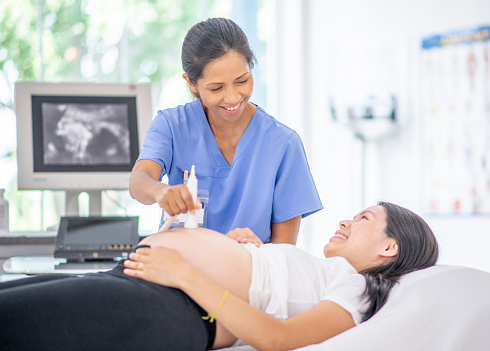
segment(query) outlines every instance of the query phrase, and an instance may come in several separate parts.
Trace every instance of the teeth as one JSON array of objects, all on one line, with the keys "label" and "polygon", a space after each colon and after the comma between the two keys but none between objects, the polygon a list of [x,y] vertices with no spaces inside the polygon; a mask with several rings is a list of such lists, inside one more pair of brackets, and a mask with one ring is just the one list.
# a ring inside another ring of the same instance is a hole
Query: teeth
[{"label": "teeth", "polygon": [[240,105],[240,103],[234,107],[224,107],[225,109],[229,111],[233,111],[237,109]]},{"label": "teeth", "polygon": [[336,233],[335,236],[345,240],[347,240],[347,237],[345,235],[338,233]]}]

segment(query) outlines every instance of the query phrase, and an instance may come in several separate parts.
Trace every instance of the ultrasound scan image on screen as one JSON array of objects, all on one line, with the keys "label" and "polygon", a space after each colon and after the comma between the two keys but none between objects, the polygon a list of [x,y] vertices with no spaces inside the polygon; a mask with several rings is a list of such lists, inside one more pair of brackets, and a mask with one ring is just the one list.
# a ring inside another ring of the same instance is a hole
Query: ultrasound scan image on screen
[{"label": "ultrasound scan image on screen", "polygon": [[128,112],[127,104],[109,103],[91,104],[43,102],[41,106],[42,110],[43,154],[44,165],[48,166],[65,165],[74,165],[87,166],[94,165],[127,164],[131,162],[131,157]]}]

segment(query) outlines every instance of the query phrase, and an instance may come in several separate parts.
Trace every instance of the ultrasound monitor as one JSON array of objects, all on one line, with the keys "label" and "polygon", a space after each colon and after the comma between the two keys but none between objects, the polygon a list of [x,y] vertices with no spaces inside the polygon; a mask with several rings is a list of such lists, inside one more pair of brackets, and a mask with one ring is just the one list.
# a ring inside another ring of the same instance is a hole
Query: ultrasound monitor
[{"label": "ultrasound monitor", "polygon": [[104,260],[114,259],[118,257],[127,257],[131,251],[135,248],[139,241],[138,230],[138,217],[103,217],[92,216],[88,217],[61,217],[61,219],[55,244],[54,258],[65,258],[69,261]]},{"label": "ultrasound monitor", "polygon": [[139,154],[145,133],[152,119],[151,92],[149,84],[52,83],[32,82],[16,82],[15,87],[15,103],[17,118],[17,138],[18,186],[19,190],[62,190],[66,192],[66,216],[78,216],[78,196],[82,191],[89,194],[90,215],[101,215],[101,190],[123,190],[128,189],[130,173]]}]

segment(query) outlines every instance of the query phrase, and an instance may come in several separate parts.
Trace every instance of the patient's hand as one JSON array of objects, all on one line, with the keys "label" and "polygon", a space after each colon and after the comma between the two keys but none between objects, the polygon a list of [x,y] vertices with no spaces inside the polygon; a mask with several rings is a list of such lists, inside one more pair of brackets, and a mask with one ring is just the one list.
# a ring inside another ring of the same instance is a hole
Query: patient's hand
[{"label": "patient's hand", "polygon": [[187,264],[177,250],[163,247],[154,247],[150,248],[140,248],[129,255],[129,259],[124,261],[124,274],[162,285],[179,288],[187,276],[194,268]]},{"label": "patient's hand", "polygon": [[263,243],[260,238],[256,236],[254,232],[251,229],[247,228],[237,228],[235,229],[230,231],[225,235],[235,240],[240,243],[251,243],[258,247],[259,246],[263,244]]}]

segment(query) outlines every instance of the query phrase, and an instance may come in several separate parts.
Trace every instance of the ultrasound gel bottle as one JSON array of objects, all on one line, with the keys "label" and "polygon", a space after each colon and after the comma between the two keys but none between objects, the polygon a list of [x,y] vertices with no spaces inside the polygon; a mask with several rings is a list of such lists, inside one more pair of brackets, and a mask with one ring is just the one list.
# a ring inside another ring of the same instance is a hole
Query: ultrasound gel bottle
[{"label": "ultrasound gel bottle", "polygon": [[5,189],[0,189],[0,233],[5,232],[9,232],[9,210],[8,203],[4,197],[4,193]]}]

